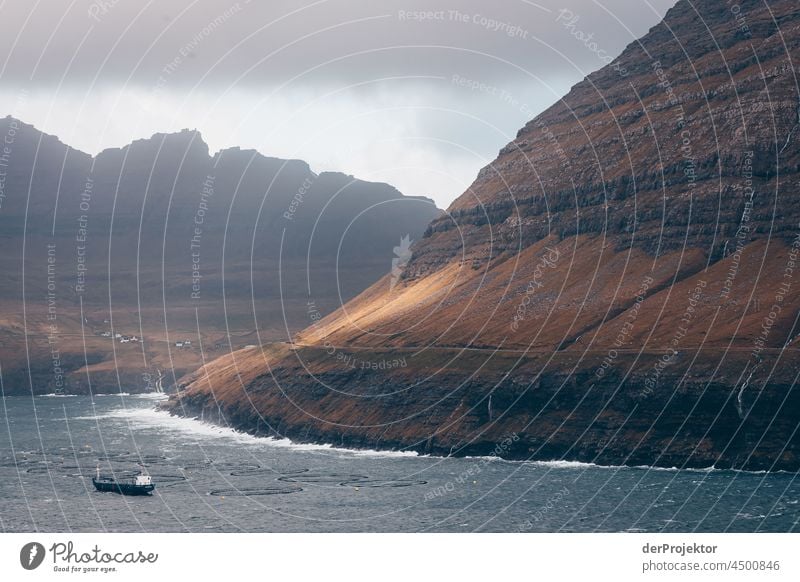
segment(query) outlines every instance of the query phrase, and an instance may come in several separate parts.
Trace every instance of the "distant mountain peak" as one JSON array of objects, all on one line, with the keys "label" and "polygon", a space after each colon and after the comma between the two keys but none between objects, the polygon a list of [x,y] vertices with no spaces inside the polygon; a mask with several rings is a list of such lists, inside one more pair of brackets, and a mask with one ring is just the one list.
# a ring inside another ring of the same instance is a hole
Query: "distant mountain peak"
[{"label": "distant mountain peak", "polygon": [[251,162],[257,160],[271,164],[280,164],[287,168],[298,169],[311,173],[311,169],[308,163],[302,159],[288,158],[280,158],[266,155],[253,148],[243,148],[239,146],[232,146],[227,148],[224,148],[215,153],[213,157],[219,160],[226,158],[234,157]]}]

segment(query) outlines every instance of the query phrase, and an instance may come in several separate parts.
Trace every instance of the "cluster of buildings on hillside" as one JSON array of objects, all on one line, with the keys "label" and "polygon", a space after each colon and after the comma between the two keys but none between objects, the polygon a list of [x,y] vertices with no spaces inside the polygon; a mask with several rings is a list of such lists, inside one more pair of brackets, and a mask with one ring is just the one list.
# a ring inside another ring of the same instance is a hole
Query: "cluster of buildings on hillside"
[{"label": "cluster of buildings on hillside", "polygon": [[[101,337],[111,338],[122,343],[139,343],[143,342],[143,338],[138,337],[135,335],[128,335],[117,333],[113,333],[110,331],[95,332],[95,334]],[[185,340],[179,340],[174,342],[174,346],[177,348],[192,348],[192,341],[187,339]]]},{"label": "cluster of buildings on hillside", "polygon": [[[141,342],[142,339],[134,335],[125,335],[118,333],[113,334],[113,338],[121,343],[134,343]],[[112,337],[112,332],[108,331],[103,331],[98,334],[99,336],[104,337]]]}]

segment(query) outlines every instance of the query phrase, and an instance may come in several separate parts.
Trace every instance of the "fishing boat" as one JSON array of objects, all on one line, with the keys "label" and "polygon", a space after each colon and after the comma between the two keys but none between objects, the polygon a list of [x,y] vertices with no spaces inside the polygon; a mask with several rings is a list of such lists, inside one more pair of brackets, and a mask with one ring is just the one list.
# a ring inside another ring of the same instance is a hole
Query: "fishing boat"
[{"label": "fishing boat", "polygon": [[117,479],[112,476],[101,475],[98,466],[96,476],[92,478],[92,482],[97,490],[103,492],[113,492],[125,495],[150,495],[155,488],[155,486],[150,475],[136,475],[127,479]]}]

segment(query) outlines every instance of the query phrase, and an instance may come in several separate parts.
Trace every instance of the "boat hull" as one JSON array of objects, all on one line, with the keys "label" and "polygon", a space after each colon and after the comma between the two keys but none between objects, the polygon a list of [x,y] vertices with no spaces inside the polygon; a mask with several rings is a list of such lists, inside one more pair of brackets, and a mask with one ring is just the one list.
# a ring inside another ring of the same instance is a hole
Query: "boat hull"
[{"label": "boat hull", "polygon": [[150,495],[155,488],[155,484],[145,485],[136,485],[132,483],[121,483],[113,481],[99,480],[93,478],[92,481],[97,490],[103,492],[112,492],[124,495],[137,496],[146,495]]}]

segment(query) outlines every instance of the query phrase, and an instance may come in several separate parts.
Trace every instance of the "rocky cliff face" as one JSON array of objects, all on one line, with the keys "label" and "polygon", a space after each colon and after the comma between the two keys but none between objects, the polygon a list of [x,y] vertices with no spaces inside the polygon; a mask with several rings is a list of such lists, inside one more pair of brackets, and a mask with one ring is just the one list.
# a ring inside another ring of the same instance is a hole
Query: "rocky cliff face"
[{"label": "rocky cliff face", "polygon": [[768,234],[792,238],[798,213],[795,176],[800,160],[796,134],[800,120],[795,58],[800,17],[789,2],[750,1],[735,5],[709,0],[679,4],[643,38],[631,44],[615,63],[589,76],[553,107],[526,125],[491,165],[484,168],[470,188],[429,228],[426,244],[418,246],[405,277],[414,278],[434,271],[460,255],[477,266],[513,254],[548,236],[567,237],[579,233],[604,236],[617,249],[640,248],[655,256],[691,245],[715,261],[729,254],[750,198],[748,185],[755,190],[748,219],[751,237]]},{"label": "rocky cliff face", "polygon": [[791,1],[750,0],[736,4],[702,0],[680,2],[643,38],[631,44],[613,64],[589,76],[558,103],[525,126],[442,217],[435,219],[402,265],[333,314],[309,325],[294,346],[236,353],[183,380],[185,388],[170,404],[177,413],[214,415],[248,431],[345,444],[396,447],[448,454],[486,453],[511,432],[520,437],[508,455],[517,458],[572,459],[605,463],[800,469],[798,398],[798,254],[800,250],[800,93],[795,62],[800,56],[800,15]]}]

